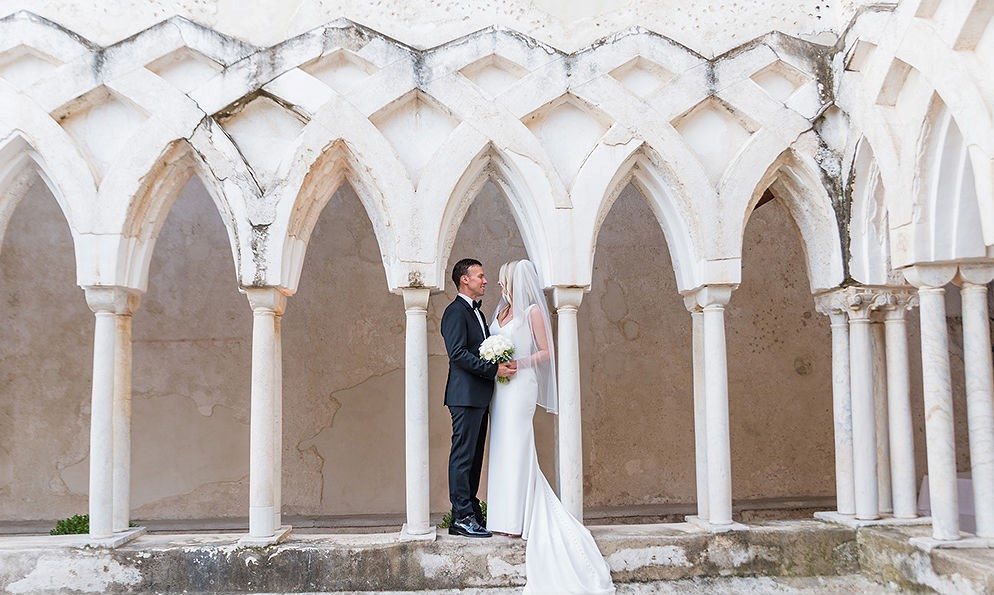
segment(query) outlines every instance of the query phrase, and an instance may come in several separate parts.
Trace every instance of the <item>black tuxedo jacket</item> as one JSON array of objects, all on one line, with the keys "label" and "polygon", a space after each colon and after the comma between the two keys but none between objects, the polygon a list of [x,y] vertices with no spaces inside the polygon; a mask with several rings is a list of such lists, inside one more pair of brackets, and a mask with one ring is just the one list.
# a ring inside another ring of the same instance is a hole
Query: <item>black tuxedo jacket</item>
[{"label": "black tuxedo jacket", "polygon": [[485,361],[479,357],[479,346],[490,333],[484,323],[484,331],[472,306],[465,300],[457,295],[455,299],[445,310],[441,320],[441,329],[449,360],[449,368],[444,401],[446,406],[488,407],[494,391],[494,382],[499,366]]}]

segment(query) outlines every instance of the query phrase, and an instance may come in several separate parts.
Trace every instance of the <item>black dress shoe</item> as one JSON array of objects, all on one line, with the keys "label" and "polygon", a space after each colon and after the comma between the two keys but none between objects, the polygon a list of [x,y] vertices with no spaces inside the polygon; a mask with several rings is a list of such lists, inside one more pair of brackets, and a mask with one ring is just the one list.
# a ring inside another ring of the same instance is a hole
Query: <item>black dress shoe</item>
[{"label": "black dress shoe", "polygon": [[453,522],[449,529],[449,534],[478,538],[487,538],[492,537],[492,533],[480,526],[473,515],[468,515],[465,517]]}]

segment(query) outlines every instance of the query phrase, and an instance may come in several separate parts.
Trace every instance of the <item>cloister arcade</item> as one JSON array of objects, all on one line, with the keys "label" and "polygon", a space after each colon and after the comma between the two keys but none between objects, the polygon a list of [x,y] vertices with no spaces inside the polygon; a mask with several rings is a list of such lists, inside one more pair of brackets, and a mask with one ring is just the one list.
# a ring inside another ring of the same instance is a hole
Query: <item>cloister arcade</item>
[{"label": "cloister arcade", "polygon": [[[774,31],[711,58],[652,31],[634,28],[570,52],[497,26],[424,50],[342,19],[268,47],[257,47],[176,16],[105,48],[30,12],[0,18],[0,265],[8,311],[0,374],[10,380],[0,402],[0,493],[16,494],[0,510],[4,520],[52,518],[85,501],[95,541],[127,530],[138,497],[147,516],[249,516],[247,543],[271,543],[281,536],[282,514],[404,514],[406,537],[431,535],[430,514],[444,509],[445,416],[440,404],[445,361],[436,329],[452,261],[479,254],[493,275],[502,259],[529,257],[536,263],[556,314],[560,415],[537,420],[543,466],[574,516],[599,506],[681,503],[695,507],[695,522],[714,532],[733,526],[733,498],[835,497],[831,521],[859,523],[915,519],[920,481],[927,470],[934,541],[989,544],[994,535],[994,390],[987,290],[994,277],[994,26],[994,2],[909,1],[860,8],[832,46]],[[88,438],[70,430],[34,455],[27,443],[44,418],[55,425],[85,420]],[[970,472],[976,530],[960,533],[956,473]],[[68,274],[70,241],[76,296],[63,277],[57,295],[28,294],[23,285]],[[196,347],[178,357],[166,347],[203,331]],[[23,318],[59,341],[30,340],[31,328],[14,324],[39,302]],[[56,349],[92,356],[92,372],[77,358],[52,355]],[[322,392],[333,368],[339,393]],[[180,442],[209,434],[209,448]],[[224,474],[191,464],[201,456]],[[94,314],[92,340],[82,304]],[[158,400],[173,390],[189,399]]]}]

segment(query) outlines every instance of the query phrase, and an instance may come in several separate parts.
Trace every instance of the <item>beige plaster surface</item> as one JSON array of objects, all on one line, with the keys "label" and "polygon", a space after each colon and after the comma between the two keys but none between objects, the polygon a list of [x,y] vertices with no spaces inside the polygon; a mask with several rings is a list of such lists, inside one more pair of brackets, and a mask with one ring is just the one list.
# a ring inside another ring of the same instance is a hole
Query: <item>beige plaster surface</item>
[{"label": "beige plaster surface", "polygon": [[[283,500],[285,513],[319,515],[395,513],[404,510],[403,364],[404,315],[401,297],[388,293],[372,229],[355,193],[346,186],[333,197],[314,230],[298,295],[289,299],[283,322],[284,382]],[[134,321],[133,517],[151,519],[244,516],[247,510],[248,428],[251,316],[247,300],[238,293],[225,232],[215,208],[198,180],[189,183],[171,212],[155,248],[149,290]],[[579,315],[585,470],[585,504],[590,507],[694,502],[690,317],[677,293],[664,238],[638,191],[628,186],[610,212],[599,237],[591,292],[585,296]],[[0,336],[0,520],[54,519],[86,510],[92,317],[74,280],[71,240],[54,199],[38,184],[14,213],[0,253],[0,297],[5,305]],[[743,280],[727,311],[733,487],[735,499],[822,496],[834,493],[828,319],[815,313],[802,264],[801,243],[786,211],[773,201],[752,215],[745,240]],[[470,255],[483,261],[492,283],[484,309],[493,312],[498,264],[527,255],[508,208],[496,187],[487,185],[471,206],[457,236],[449,262]],[[431,508],[437,513],[448,508],[445,469],[451,425],[442,401],[447,361],[438,328],[441,312],[454,295],[452,286],[429,303]],[[541,467],[554,480],[554,416],[536,414]],[[909,325],[913,394],[921,395],[916,314]],[[961,380],[956,380],[960,469],[968,468]],[[920,396],[913,397],[920,476],[925,472]],[[954,378],[962,378],[961,351],[955,315],[950,318]]]},{"label": "beige plaster surface", "polygon": [[86,497],[72,488],[62,471],[84,460],[89,449],[88,431],[93,319],[81,291],[74,285],[75,269],[70,231],[54,199],[39,180],[23,199],[11,218],[0,252],[0,366],[0,519],[57,518],[86,510]]}]

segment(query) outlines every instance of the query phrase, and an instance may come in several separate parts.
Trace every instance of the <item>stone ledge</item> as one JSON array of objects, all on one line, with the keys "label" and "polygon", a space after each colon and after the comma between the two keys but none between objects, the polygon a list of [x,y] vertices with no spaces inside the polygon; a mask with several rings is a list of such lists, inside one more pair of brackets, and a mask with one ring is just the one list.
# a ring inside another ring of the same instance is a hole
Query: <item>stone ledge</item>
[{"label": "stone ledge", "polygon": [[843,514],[833,511],[826,511],[822,512],[817,512],[813,515],[816,519],[853,528],[858,528],[880,526],[906,526],[931,525],[931,517],[899,518],[887,515],[881,515],[881,518],[869,520],[861,519],[857,519],[852,515]]},{"label": "stone ledge", "polygon": [[892,526],[888,527],[870,527],[859,529],[857,534],[862,572],[869,577],[881,583],[892,583],[903,589],[918,591],[926,590],[949,595],[977,595],[994,593],[994,550],[985,548],[975,549],[935,549],[927,550],[912,543],[930,539],[930,526]]},{"label": "stone ledge", "polygon": [[[85,550],[31,543],[36,538],[18,537],[6,546],[0,537],[0,592],[13,589],[42,594],[62,593],[68,588],[81,593],[145,593],[165,590],[194,593],[223,592],[237,593],[256,592],[302,593],[325,591],[395,591],[518,587],[524,584],[525,543],[522,539],[497,536],[486,540],[474,540],[442,534],[433,541],[402,541],[398,532],[370,534],[293,535],[282,543],[254,548],[241,546],[239,534],[145,535],[117,549]],[[686,523],[643,525],[594,526],[590,528],[618,584],[725,576],[830,576],[858,573],[855,531],[810,520],[774,522],[750,526],[746,531],[707,533]]]},{"label": "stone ledge", "polygon": [[265,537],[256,537],[249,535],[242,536],[238,541],[238,545],[244,547],[250,547],[254,548],[265,547],[278,544],[282,542],[289,536],[292,531],[292,526],[282,526],[275,530],[273,536]]},{"label": "stone ledge", "polygon": [[405,522],[401,529],[399,537],[400,541],[435,541],[437,534],[437,526],[432,525],[427,533],[420,533],[416,534],[408,532],[408,526]]}]

